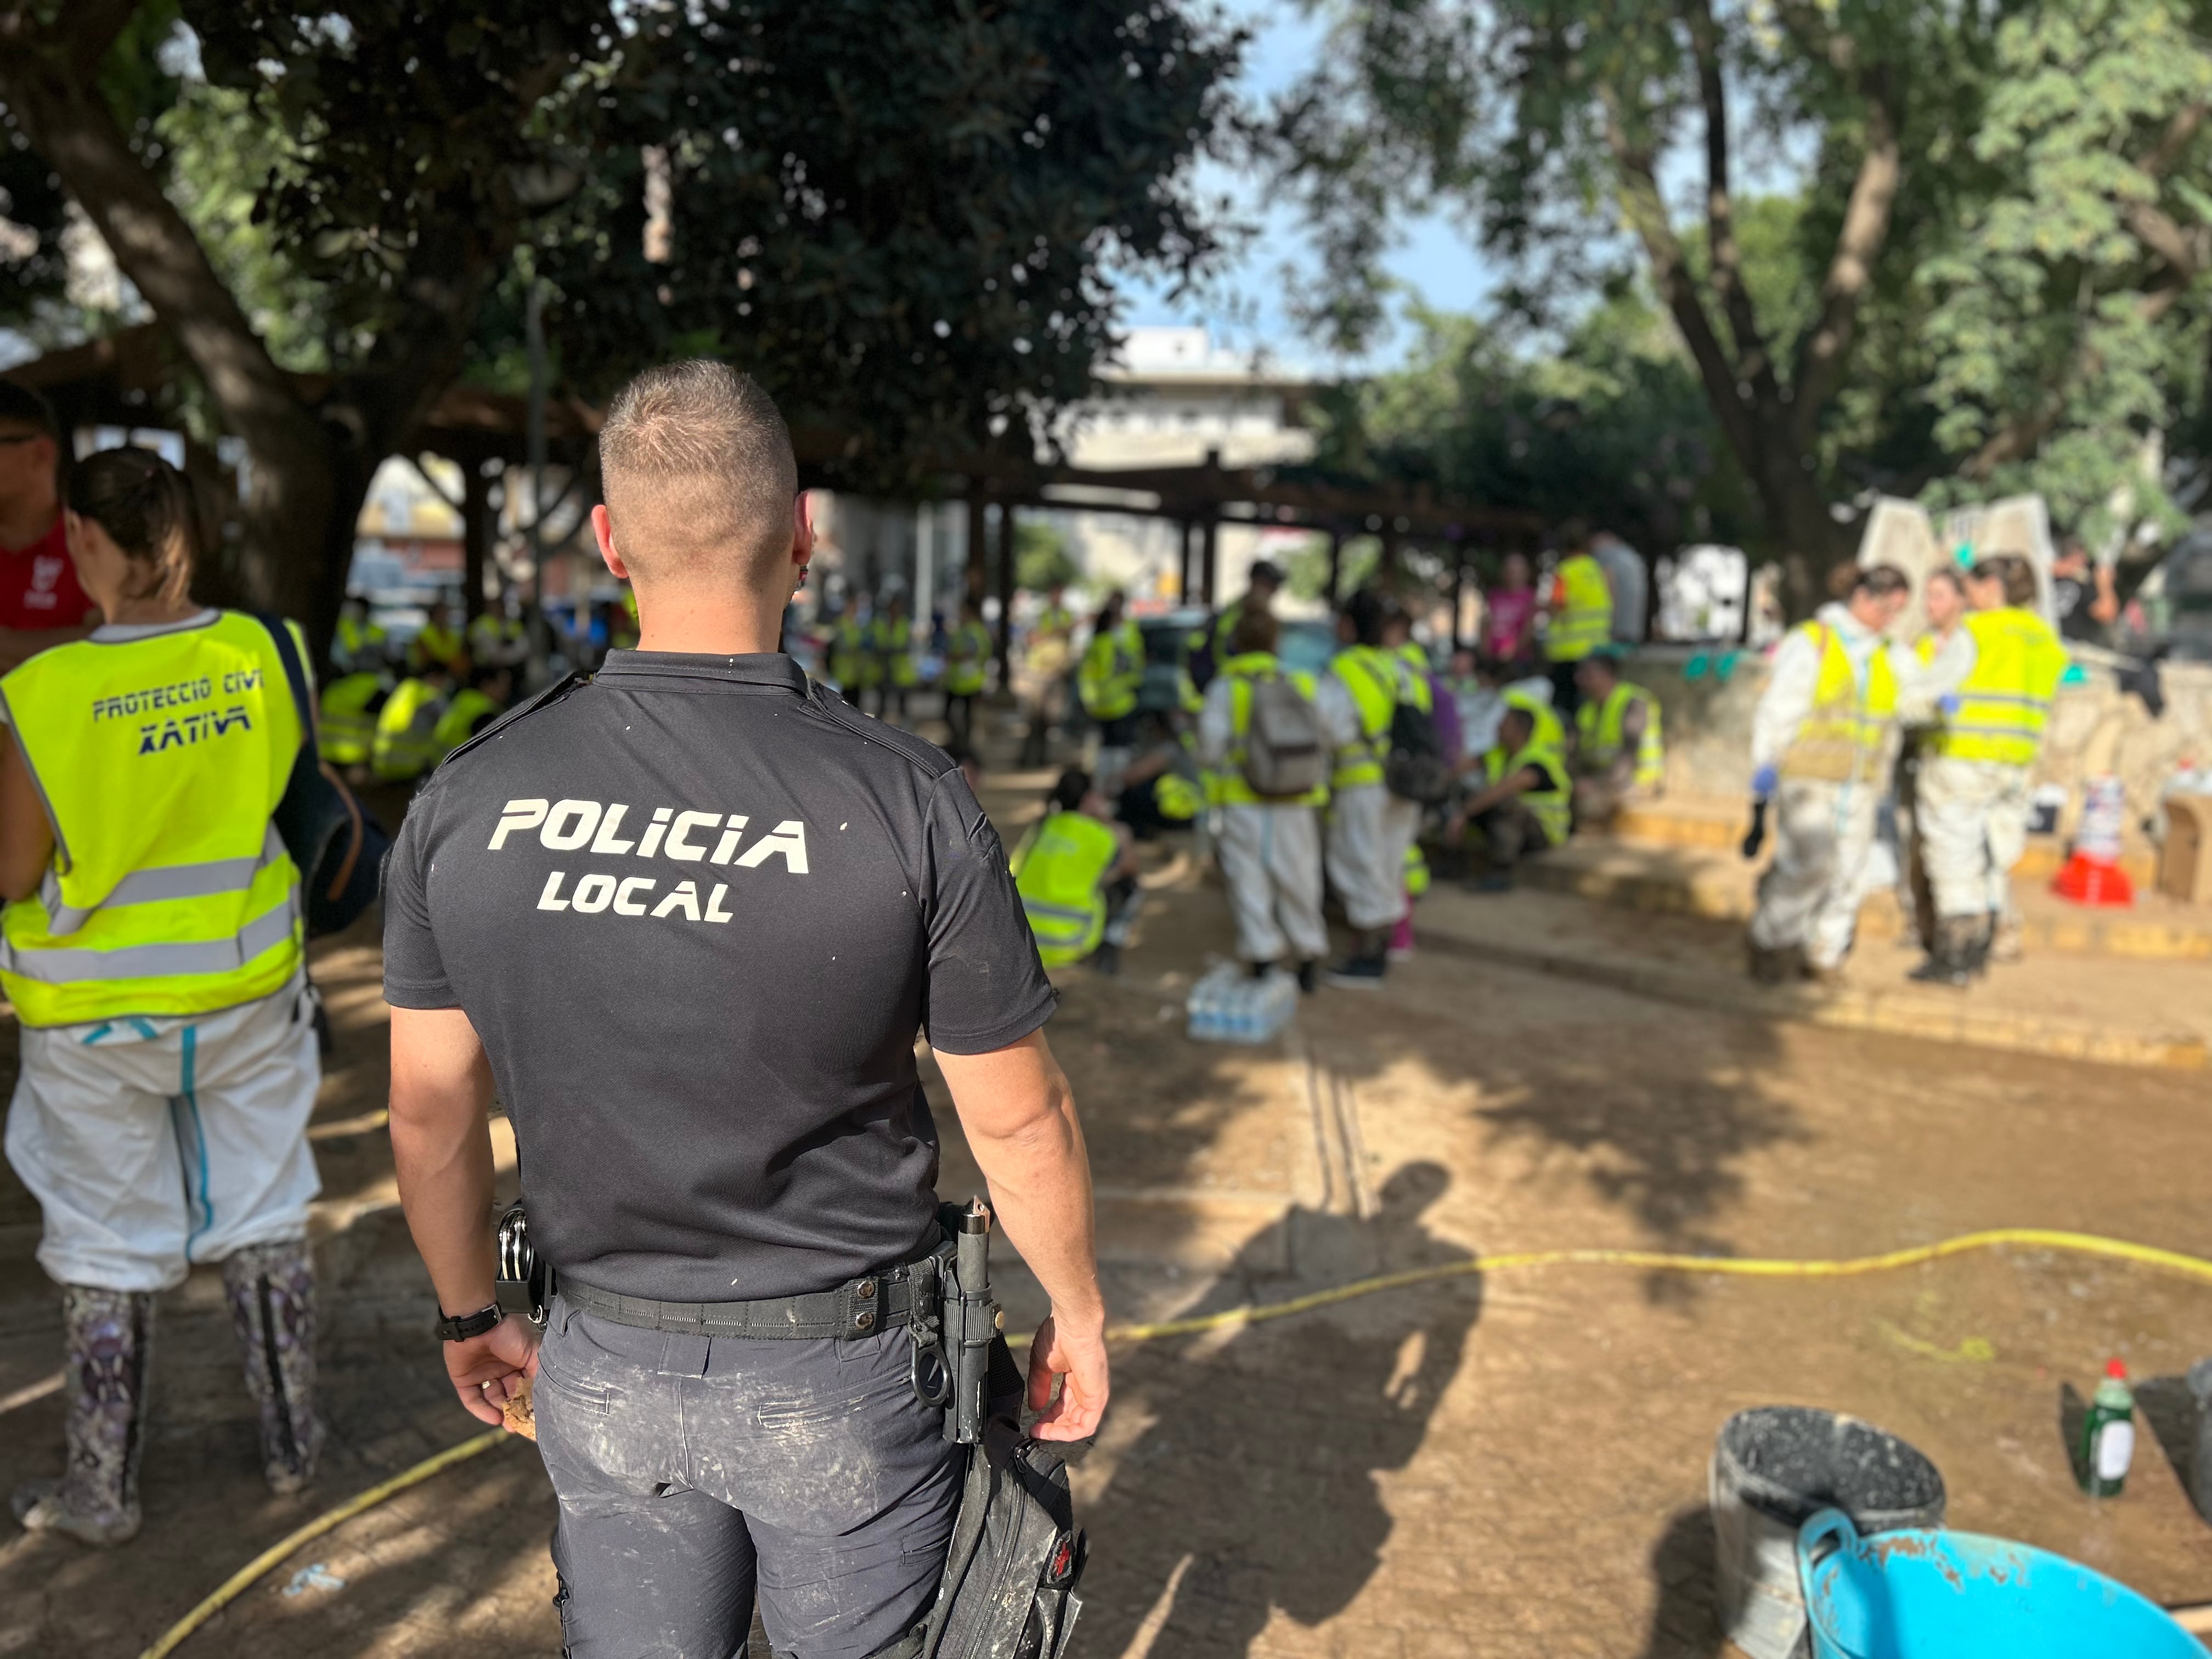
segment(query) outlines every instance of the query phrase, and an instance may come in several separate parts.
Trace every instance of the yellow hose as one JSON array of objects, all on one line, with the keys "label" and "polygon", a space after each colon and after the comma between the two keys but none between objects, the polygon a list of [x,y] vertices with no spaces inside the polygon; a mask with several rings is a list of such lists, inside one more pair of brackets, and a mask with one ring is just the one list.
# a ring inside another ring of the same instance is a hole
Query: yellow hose
[{"label": "yellow hose", "polygon": [[[2033,1228],[2000,1228],[1983,1231],[1877,1255],[1838,1260],[1744,1259],[1616,1249],[1564,1249],[1501,1254],[1373,1277],[1273,1304],[1249,1305],[1178,1320],[1109,1327],[1109,1342],[1141,1342],[1282,1318],[1380,1292],[1455,1278],[1556,1266],[1603,1266],[1759,1278],[1841,1278],[1900,1268],[2004,1245],[2046,1249],[2161,1268],[2212,1285],[2212,1260],[2097,1235]],[[140,1659],[164,1659],[200,1626],[303,1544],[453,1465],[485,1452],[510,1437],[498,1428],[459,1443],[341,1504],[273,1545],[240,1569],[142,1655]],[[1024,1336],[1008,1339],[1018,1346],[1029,1341]]]},{"label": "yellow hose", "polygon": [[453,1466],[489,1450],[510,1437],[502,1427],[471,1437],[371,1488],[298,1528],[253,1559],[196,1607],[143,1654],[140,1659],[164,1659],[202,1625],[302,1545],[329,1532],[352,1517]]}]

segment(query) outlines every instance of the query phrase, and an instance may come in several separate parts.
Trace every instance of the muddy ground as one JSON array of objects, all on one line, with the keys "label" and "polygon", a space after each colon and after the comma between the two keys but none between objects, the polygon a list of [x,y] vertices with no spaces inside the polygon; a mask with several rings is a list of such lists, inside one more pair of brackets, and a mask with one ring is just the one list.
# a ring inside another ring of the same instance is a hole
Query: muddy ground
[{"label": "muddy ground", "polygon": [[[1121,1346],[1109,1425],[1077,1474],[1093,1561],[1079,1653],[1091,1659],[1262,1655],[1708,1656],[1725,1651],[1711,1619],[1705,1465],[1720,1422],[1742,1406],[1788,1400],[1848,1410],[1905,1436],[1942,1468],[1954,1525],[2022,1538],[2087,1561],[2166,1602],[2212,1601],[2212,1537],[2152,1436],[2123,1499],[2093,1504],[2074,1488],[2060,1425],[2067,1397],[2117,1354],[2142,1379],[2154,1425],[2178,1436],[2174,1377],[2212,1345],[2212,1286],[2069,1255],[2008,1250],[1853,1279],[1754,1280],[1568,1267],[1465,1277],[1242,1330]],[[1389,1267],[1555,1246],[1633,1245],[1727,1255],[1850,1256],[1997,1224],[2082,1229],[2211,1255],[2212,1090],[2203,1073],[2123,1070],[1759,1021],[1507,970],[1444,949],[1425,950],[1379,997],[1330,992],[1305,1005],[1295,1036],[1258,1051],[1195,1045],[1181,1035],[1181,994],[1230,934],[1224,902],[1187,863],[1160,858],[1140,940],[1117,982],[1073,973],[1051,1032],[1089,1122],[1115,1313],[1129,1321],[1269,1300]],[[163,1304],[143,1535],[120,1552],[0,1532],[0,1654],[131,1656],[253,1553],[314,1514],[476,1431],[442,1382],[427,1289],[392,1205],[387,1145],[359,1119],[381,1107],[386,1076],[372,937],[318,951],[343,1041],[319,1108],[329,1453],[312,1492],[279,1500],[262,1488],[217,1281],[204,1271]],[[559,1649],[545,1547],[553,1505],[532,1450],[516,1442],[350,1522],[282,1565],[183,1649],[185,1655],[550,1656]],[[0,1176],[0,1485],[58,1467],[56,1322],[27,1198]],[[939,1090],[949,1194],[975,1181]],[[1427,902],[1439,924],[1478,899],[1442,890]],[[1035,1291],[1014,1279],[1010,1323],[1034,1316]]]}]

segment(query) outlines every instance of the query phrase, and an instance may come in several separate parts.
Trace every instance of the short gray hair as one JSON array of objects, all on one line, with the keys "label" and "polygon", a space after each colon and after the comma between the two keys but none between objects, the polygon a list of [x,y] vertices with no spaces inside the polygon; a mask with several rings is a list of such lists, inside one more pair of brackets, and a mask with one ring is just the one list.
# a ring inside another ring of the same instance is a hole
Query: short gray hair
[{"label": "short gray hair", "polygon": [[788,430],[773,401],[751,377],[714,359],[690,359],[647,369],[623,386],[611,402],[599,437],[603,491],[625,564],[652,580],[732,552],[742,557],[747,575],[789,550],[793,501],[798,493],[797,467]]}]

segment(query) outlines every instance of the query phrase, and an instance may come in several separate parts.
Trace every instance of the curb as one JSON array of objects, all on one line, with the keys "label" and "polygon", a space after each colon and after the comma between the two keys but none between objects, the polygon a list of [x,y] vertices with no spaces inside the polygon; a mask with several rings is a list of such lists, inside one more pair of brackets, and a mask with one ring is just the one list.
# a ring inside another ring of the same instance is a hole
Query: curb
[{"label": "curb", "polygon": [[[1644,913],[1682,915],[1732,923],[1748,921],[1753,898],[1749,886],[1719,871],[1649,873],[1531,860],[1522,873],[1529,886]],[[2023,945],[2028,949],[2057,954],[2172,961],[2212,961],[2212,929],[2086,913],[2078,917],[2029,916],[2023,920]],[[1859,928],[1862,938],[1887,939],[1901,936],[1906,921],[1892,894],[1871,894],[1861,909]]]},{"label": "curb", "polygon": [[2130,1067],[2191,1071],[2212,1068],[2212,1049],[2202,1037],[2180,1035],[2130,1034],[2048,1017],[1948,1006],[1929,999],[1871,991],[1760,987],[1730,976],[1604,960],[1478,939],[1428,925],[1422,927],[1422,939],[1447,952],[1625,991],[1659,1000],[1739,1015]]}]

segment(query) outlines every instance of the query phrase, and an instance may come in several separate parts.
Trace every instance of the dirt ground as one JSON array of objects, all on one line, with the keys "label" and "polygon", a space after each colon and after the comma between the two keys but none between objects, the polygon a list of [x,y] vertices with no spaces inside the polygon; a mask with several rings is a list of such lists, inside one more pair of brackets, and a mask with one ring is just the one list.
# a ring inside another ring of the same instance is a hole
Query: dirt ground
[{"label": "dirt ground", "polygon": [[[1786,1400],[1850,1411],[1906,1437],[1943,1469],[1954,1525],[2020,1538],[2086,1560],[2167,1603],[2212,1601],[2212,1540],[2154,1437],[2146,1437],[2124,1498],[2094,1504],[2073,1486],[2061,1425],[2068,1398],[2119,1355],[2143,1383],[2147,1416],[2179,1446],[2178,1374],[2212,1346],[2212,1287],[2079,1256],[2007,1251],[1853,1279],[1753,1280],[1571,1267],[1469,1276],[1245,1329],[1121,1346],[1109,1424],[1077,1472],[1093,1559],[1079,1652],[1088,1659],[1238,1656],[1715,1656],[1726,1650],[1711,1620],[1705,1467],[1718,1425],[1741,1407]],[[1777,1023],[1519,973],[1449,949],[1425,950],[1379,997],[1328,992],[1304,1005],[1294,1035],[1259,1050],[1194,1044],[1182,1035],[1182,994],[1231,933],[1220,891],[1164,854],[1139,936],[1118,981],[1073,973],[1051,1033],[1090,1126],[1115,1314],[1126,1322],[1270,1300],[1396,1267],[1552,1246],[1620,1245],[1787,1258],[1855,1255],[1997,1224],[2079,1229],[2212,1255],[2202,1173],[2212,1162],[2205,1075],[2099,1066]],[[437,1366],[428,1291],[393,1206],[386,1142],[359,1121],[381,1106],[386,1079],[373,935],[318,949],[343,1043],[319,1109],[329,1452],[315,1489],[288,1501],[263,1490],[217,1282],[205,1271],[164,1302],[141,1538],[113,1553],[0,1531],[0,1653],[129,1658],[257,1551],[323,1510],[474,1432]],[[522,1656],[558,1651],[546,1546],[553,1506],[533,1453],[520,1442],[433,1480],[300,1551],[185,1646],[185,1655]],[[60,1426],[54,1299],[35,1264],[36,1214],[19,1187],[0,1176],[0,1485],[57,1468]],[[933,1081],[947,1144],[944,1190],[962,1194],[976,1179]],[[1011,1272],[1009,1325],[1034,1317],[1036,1296]],[[1011,825],[1032,796],[1006,791],[990,803]],[[2212,967],[2167,968],[2212,993]],[[1480,902],[1440,890],[1432,915]]]}]

